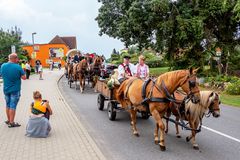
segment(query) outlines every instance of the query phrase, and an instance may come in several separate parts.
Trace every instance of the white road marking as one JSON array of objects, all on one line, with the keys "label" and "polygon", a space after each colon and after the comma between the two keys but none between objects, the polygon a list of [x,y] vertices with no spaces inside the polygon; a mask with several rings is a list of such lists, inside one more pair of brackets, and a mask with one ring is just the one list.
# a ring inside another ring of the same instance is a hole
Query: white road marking
[{"label": "white road marking", "polygon": [[204,128],[208,130],[223,136],[235,141],[240,143],[240,140],[231,136],[225,134],[210,128],[205,126],[201,126]]}]

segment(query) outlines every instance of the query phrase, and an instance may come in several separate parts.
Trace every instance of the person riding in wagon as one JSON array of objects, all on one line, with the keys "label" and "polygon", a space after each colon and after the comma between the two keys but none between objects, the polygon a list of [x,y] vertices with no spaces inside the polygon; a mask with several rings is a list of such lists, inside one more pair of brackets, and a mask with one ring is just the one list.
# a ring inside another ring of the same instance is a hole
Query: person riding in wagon
[{"label": "person riding in wagon", "polygon": [[125,80],[133,76],[135,76],[136,72],[136,69],[134,64],[130,63],[130,61],[131,57],[129,55],[125,55],[123,58],[123,63],[121,63],[118,67],[118,81],[121,83]]}]

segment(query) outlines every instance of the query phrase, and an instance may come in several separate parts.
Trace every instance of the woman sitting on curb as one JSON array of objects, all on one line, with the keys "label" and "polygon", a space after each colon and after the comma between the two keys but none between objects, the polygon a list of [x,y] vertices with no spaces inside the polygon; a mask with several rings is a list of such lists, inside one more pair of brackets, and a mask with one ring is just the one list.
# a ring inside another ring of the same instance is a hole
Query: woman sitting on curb
[{"label": "woman sitting on curb", "polygon": [[34,101],[31,105],[30,111],[31,109],[31,113],[26,129],[26,136],[30,137],[34,137],[45,138],[47,137],[51,129],[51,127],[49,121],[50,115],[52,115],[52,111],[48,101],[46,100],[42,100],[42,96],[40,92],[39,91],[35,91],[33,94]]}]

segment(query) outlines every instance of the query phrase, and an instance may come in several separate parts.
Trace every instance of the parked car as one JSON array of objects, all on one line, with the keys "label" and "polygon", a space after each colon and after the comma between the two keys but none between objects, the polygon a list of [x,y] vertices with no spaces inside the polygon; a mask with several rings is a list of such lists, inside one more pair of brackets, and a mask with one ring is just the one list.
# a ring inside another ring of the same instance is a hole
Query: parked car
[{"label": "parked car", "polygon": [[101,70],[101,77],[104,78],[109,78],[110,74],[112,74],[113,70],[117,68],[118,68],[118,66],[113,64],[106,64],[104,68],[104,69]]}]

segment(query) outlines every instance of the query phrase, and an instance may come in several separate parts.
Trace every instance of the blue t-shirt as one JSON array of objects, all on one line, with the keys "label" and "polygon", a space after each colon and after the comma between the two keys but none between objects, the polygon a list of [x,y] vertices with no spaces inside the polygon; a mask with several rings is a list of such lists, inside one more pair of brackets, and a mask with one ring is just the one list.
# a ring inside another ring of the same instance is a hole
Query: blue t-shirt
[{"label": "blue t-shirt", "polygon": [[4,63],[1,67],[1,73],[3,80],[4,87],[3,88],[4,93],[6,94],[18,91],[22,90],[21,89],[21,75],[22,77],[25,73],[19,64],[14,64],[16,63],[7,62],[9,63]]}]

